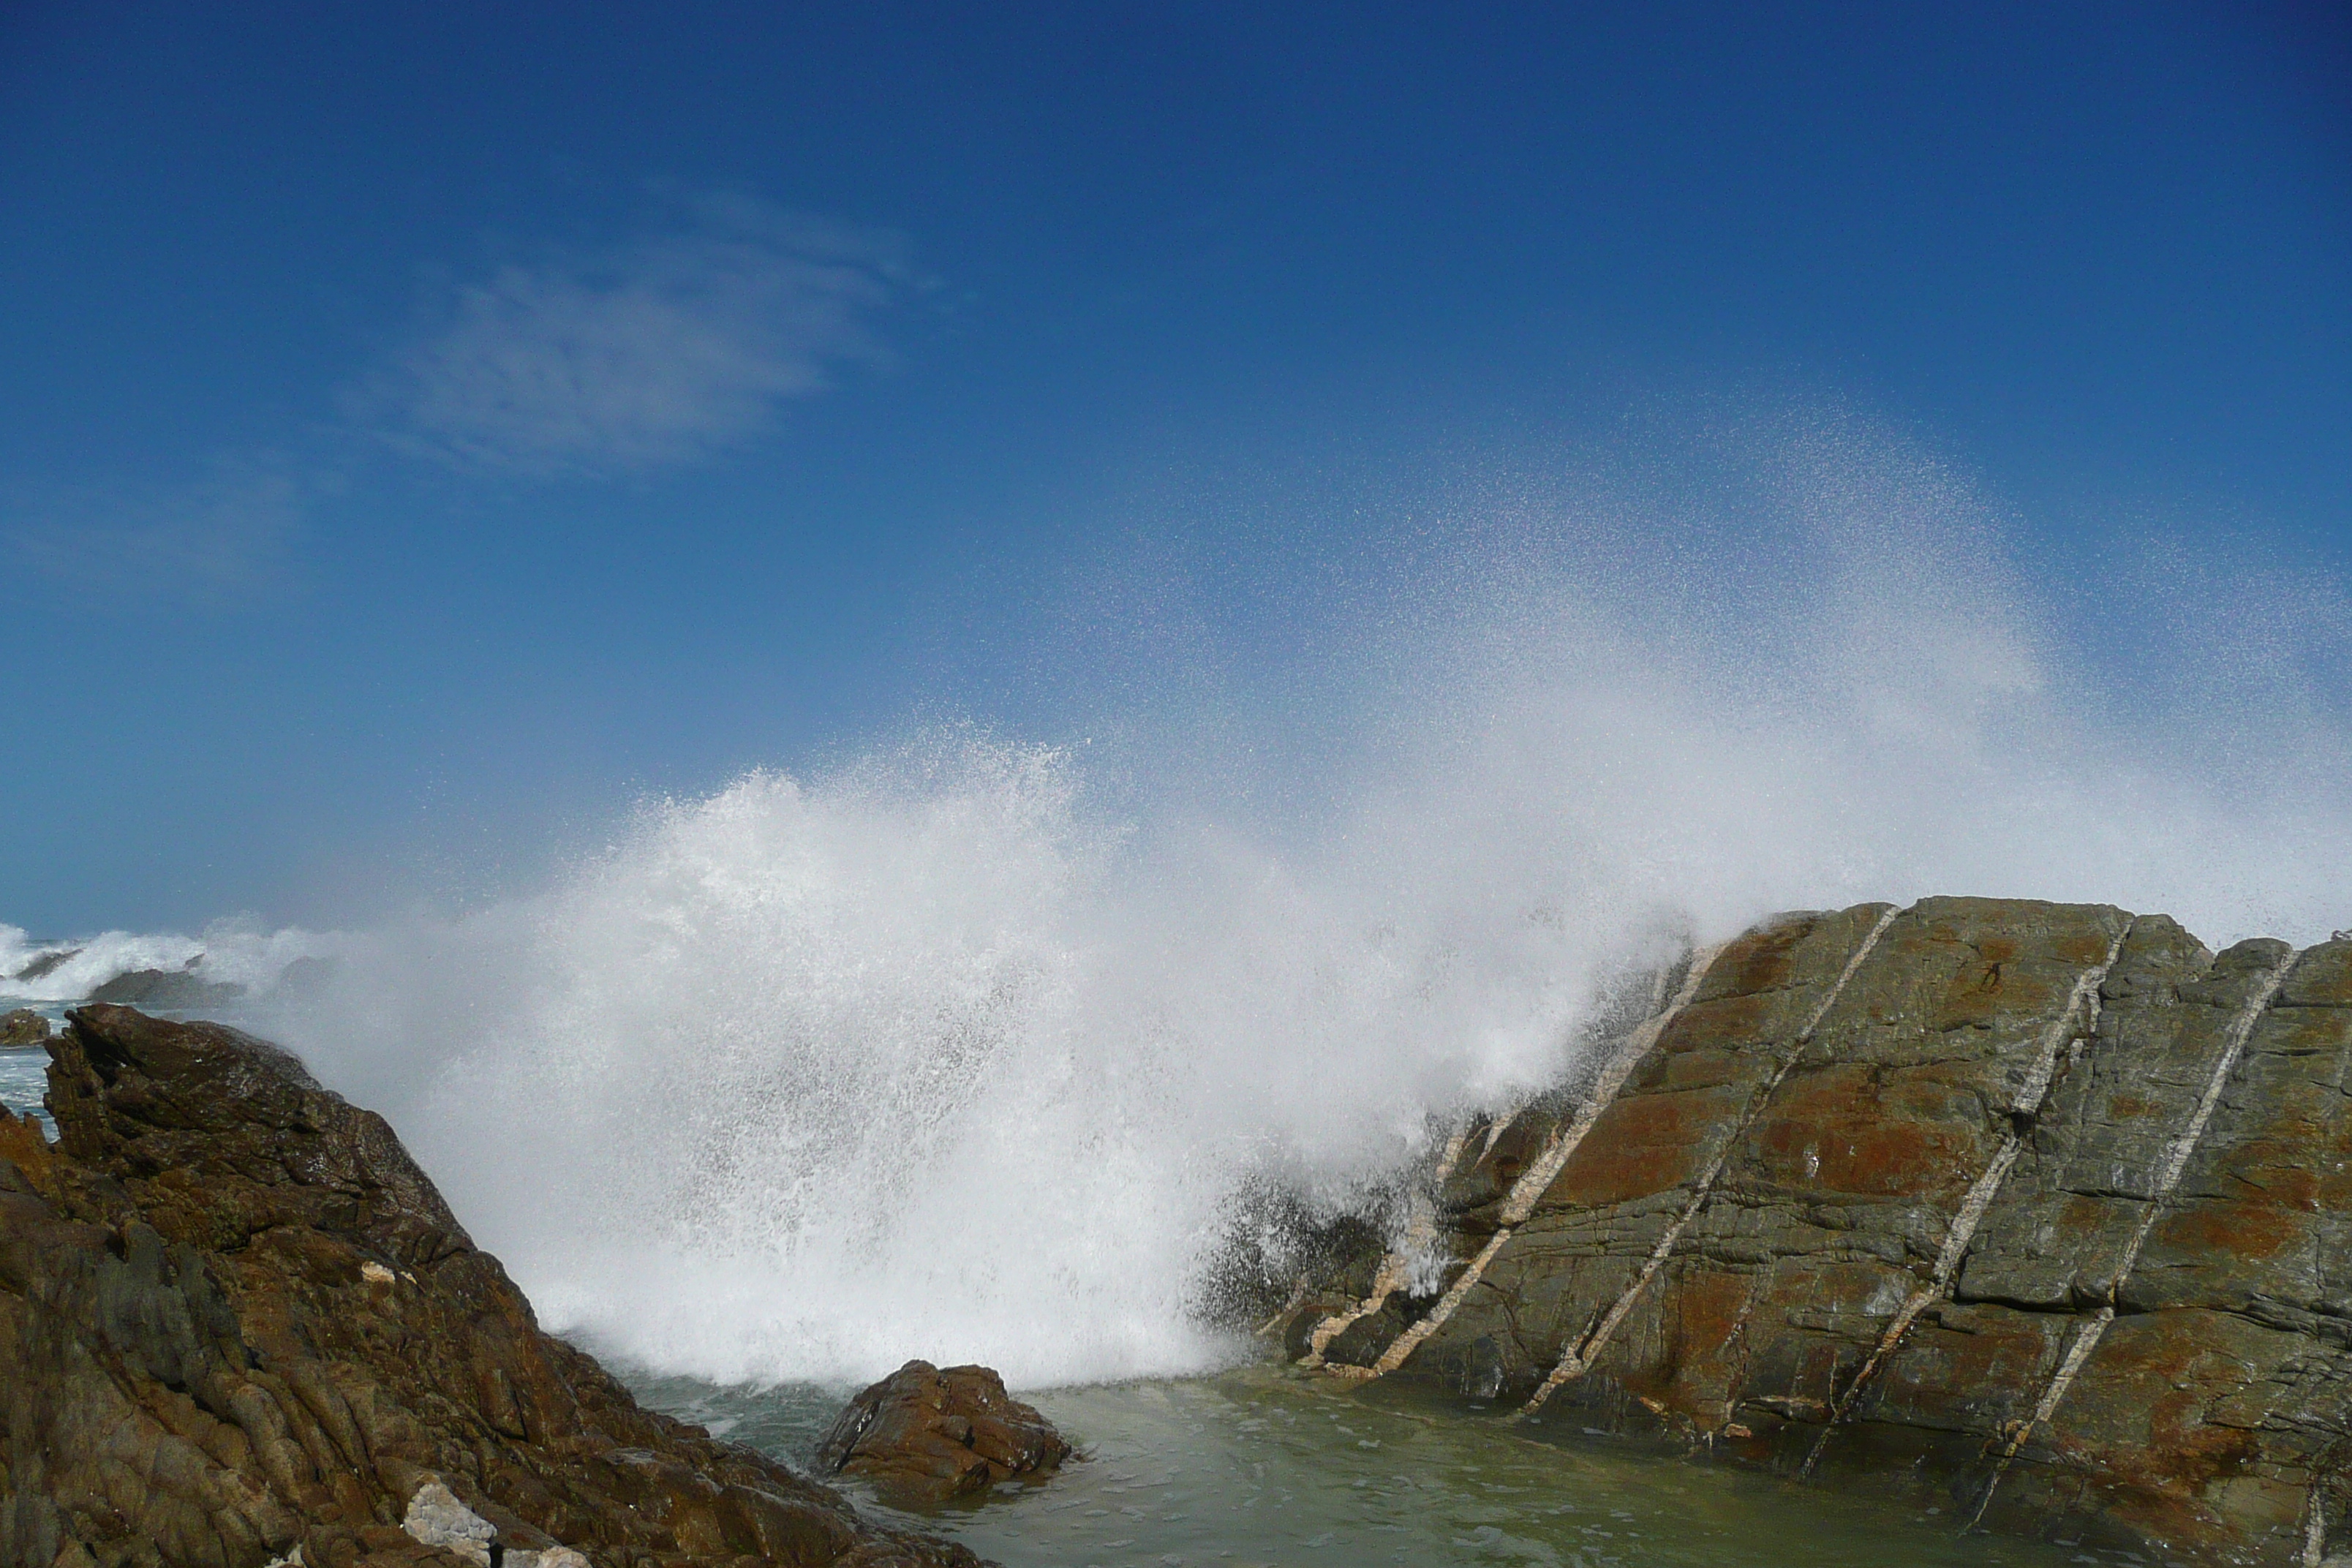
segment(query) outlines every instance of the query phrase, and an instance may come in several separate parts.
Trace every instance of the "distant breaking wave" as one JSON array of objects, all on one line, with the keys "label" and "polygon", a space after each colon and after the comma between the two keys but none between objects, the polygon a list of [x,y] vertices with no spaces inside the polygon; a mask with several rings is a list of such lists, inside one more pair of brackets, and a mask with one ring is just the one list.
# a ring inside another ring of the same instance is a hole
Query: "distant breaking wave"
[{"label": "distant breaking wave", "polygon": [[290,967],[306,961],[329,962],[341,944],[339,936],[289,928],[267,931],[248,925],[215,924],[198,936],[110,931],[81,938],[38,940],[19,927],[0,924],[0,1005],[62,1005],[84,1000],[112,980],[145,971],[184,975],[209,986],[230,987],[257,1002],[273,996]]},{"label": "distant breaking wave", "polygon": [[[2003,563],[1980,507],[1941,474],[1870,449],[1835,449],[1780,468],[1763,543],[1650,516],[1488,555],[1409,616],[1354,617],[1248,747],[1216,744],[1223,710],[1112,712],[1099,745],[1050,745],[949,723],[819,773],[752,773],[706,797],[658,802],[543,889],[462,918],[333,935],[223,930],[197,939],[105,936],[39,984],[59,997],[110,965],[201,967],[249,988],[242,1016],[299,1049],[333,1086],[387,1112],[482,1242],[502,1255],[552,1325],[650,1366],[728,1380],[865,1379],[913,1356],[989,1362],[1026,1387],[1202,1369],[1234,1352],[1196,1308],[1204,1271],[1253,1193],[1334,1206],[1378,1184],[1454,1108],[1521,1097],[1566,1072],[1609,997],[1629,980],[1771,911],[1948,892],[2105,901],[2177,915],[2211,943],[2261,932],[2305,942],[2352,922],[2352,755],[2340,703],[2297,675],[2291,624],[2258,584],[2201,579],[2192,608],[2121,578],[2087,585],[2130,622],[2130,689]],[[272,984],[296,958],[333,958],[299,996]],[[0,930],[0,974],[31,948]]]}]

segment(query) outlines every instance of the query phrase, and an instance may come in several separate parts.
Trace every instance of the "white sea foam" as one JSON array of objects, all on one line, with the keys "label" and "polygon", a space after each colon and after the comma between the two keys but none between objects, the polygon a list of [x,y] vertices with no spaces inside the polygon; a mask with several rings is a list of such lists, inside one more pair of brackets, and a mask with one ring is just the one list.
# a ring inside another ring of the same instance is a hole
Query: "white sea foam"
[{"label": "white sea foam", "polygon": [[[1563,1070],[1601,994],[1617,978],[1775,910],[1948,892],[2101,900],[2177,914],[2207,938],[2324,936],[2352,905],[2352,759],[2340,710],[2273,648],[2214,693],[2210,660],[2269,600],[2242,579],[2191,582],[2124,681],[2009,568],[1966,491],[1914,463],[1847,455],[1807,459],[1761,545],[1637,517],[1597,544],[1493,549],[1407,614],[1355,630],[1274,702],[1286,727],[1218,743],[1220,710],[1135,717],[1116,745],[1044,747],[950,724],[821,774],[751,773],[707,798],[659,803],[544,889],[455,921],[396,923],[347,941],[327,999],[267,1020],[337,1087],[387,1111],[483,1242],[502,1254],[550,1321],[657,1367],[727,1379],[869,1377],[909,1356],[989,1362],[1025,1386],[1200,1368],[1229,1352],[1187,1309],[1239,1184],[1269,1170],[1327,1194],[1384,1171],[1427,1136],[1431,1111],[1521,1094]],[[2088,585],[2145,628],[2153,600],[2115,576]],[[1288,780],[1289,808],[1265,809],[1267,776]]]},{"label": "white sea foam", "polygon": [[234,984],[257,994],[269,991],[289,965],[303,958],[328,958],[339,948],[340,937],[289,928],[269,931],[249,921],[222,921],[208,925],[199,936],[110,931],[82,938],[41,940],[16,927],[0,923],[0,1004],[57,1004],[81,1001],[108,981],[133,971],[187,972],[206,983]]}]

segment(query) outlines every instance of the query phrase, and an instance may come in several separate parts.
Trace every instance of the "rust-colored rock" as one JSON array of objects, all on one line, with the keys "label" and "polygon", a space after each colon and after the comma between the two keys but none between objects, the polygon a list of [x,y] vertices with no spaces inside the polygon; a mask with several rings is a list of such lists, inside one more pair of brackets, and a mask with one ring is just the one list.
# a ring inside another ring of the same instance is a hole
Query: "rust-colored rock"
[{"label": "rust-colored rock", "polygon": [[1048,1476],[1071,1457],[1073,1449],[1039,1411],[1009,1396],[997,1372],[982,1365],[940,1368],[916,1359],[853,1398],[816,1448],[817,1462],[825,1472],[856,1475],[868,1480],[885,1499],[899,1506],[933,1507],[951,1500],[981,1497],[1000,1481]]},{"label": "rust-colored rock", "polygon": [[621,1565],[973,1565],[965,1549],[877,1528],[833,1492],[758,1455],[642,1408],[592,1358],[538,1330],[530,1305],[493,1258],[476,1247],[383,1120],[323,1089],[283,1051],[217,1026],[163,1023],[123,1007],[89,1005],[49,1043],[54,1146],[29,1119],[0,1124],[0,1386],[8,1396],[0,1449],[0,1562],[70,1568],[258,1568],[296,1552],[309,1568],[487,1562],[483,1529],[495,1529],[512,1563]]},{"label": "rust-colored rock", "polygon": [[[2158,1550],[2167,1560],[2276,1565],[2319,1563],[2352,1548],[2352,943],[2244,942],[2217,956],[2169,919],[2098,907],[1938,898],[1899,911],[1874,905],[1772,921],[1717,952],[1605,1105],[1556,1097],[1473,1133],[1433,1187],[1437,1249],[1455,1261],[1442,1295],[1356,1300],[1373,1267],[1309,1283],[1286,1342],[1345,1376],[1405,1375],[1543,1422],[1654,1434],[1820,1481],[1859,1477],[1976,1527]],[[1580,1116],[1586,1128],[1540,1195],[1504,1196]]]}]

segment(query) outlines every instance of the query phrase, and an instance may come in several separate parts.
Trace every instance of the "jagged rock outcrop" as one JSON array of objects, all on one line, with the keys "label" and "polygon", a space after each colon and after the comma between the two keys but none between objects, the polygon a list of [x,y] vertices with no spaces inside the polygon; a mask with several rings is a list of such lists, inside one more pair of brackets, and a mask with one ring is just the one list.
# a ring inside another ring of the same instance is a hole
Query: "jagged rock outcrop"
[{"label": "jagged rock outcrop", "polygon": [[54,1145],[29,1119],[0,1124],[0,1563],[58,1568],[126,1564],[252,1568],[288,1559],[316,1568],[488,1562],[486,1525],[520,1567],[716,1564],[973,1565],[963,1548],[875,1528],[829,1489],[699,1429],[643,1410],[591,1357],[539,1331],[526,1299],[467,1235],[383,1120],[323,1089],[284,1052],[219,1026],[167,1024],[121,1006],[89,1005],[49,1042]]},{"label": "jagged rock outcrop", "polygon": [[41,1045],[51,1032],[51,1026],[45,1017],[31,1009],[18,1008],[0,1015],[0,1049],[28,1049]]},{"label": "jagged rock outcrop", "polygon": [[854,1474],[867,1479],[884,1499],[898,1506],[927,1507],[982,1496],[998,1482],[1049,1475],[1072,1457],[1073,1449],[1044,1415],[1008,1394],[998,1373],[984,1365],[967,1365],[940,1369],[917,1359],[855,1396],[819,1443],[815,1458],[823,1472]]},{"label": "jagged rock outcrop", "polygon": [[2172,1560],[2317,1565],[2352,1547],[2352,943],[2242,942],[2216,956],[2170,919],[2104,907],[1939,899],[1782,918],[1693,960],[1646,1026],[1600,1049],[1591,1089],[1463,1129],[1432,1176],[1425,1243],[1448,1258],[1431,1294],[1406,1295],[1411,1258],[1366,1255],[1311,1289],[1282,1330],[1292,1355],[1346,1377],[1399,1376],[1444,1386],[1524,1419],[1674,1436],[1800,1477],[1864,1476],[1972,1527],[2160,1548]]},{"label": "jagged rock outcrop", "polygon": [[78,947],[62,947],[41,952],[16,971],[10,978],[19,981],[37,980],[45,978],[80,954],[83,950]]}]

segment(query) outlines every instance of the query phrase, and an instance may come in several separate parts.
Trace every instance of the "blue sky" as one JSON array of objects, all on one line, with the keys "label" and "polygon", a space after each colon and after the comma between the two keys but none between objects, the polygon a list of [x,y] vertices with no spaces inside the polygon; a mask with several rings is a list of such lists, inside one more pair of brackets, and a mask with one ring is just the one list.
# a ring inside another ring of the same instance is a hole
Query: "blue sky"
[{"label": "blue sky", "polygon": [[911,721],[958,718],[1045,740],[1077,739],[1122,689],[1165,679],[1161,621],[1216,647],[1236,703],[1338,604],[1333,576],[1411,577],[1478,503],[1566,453],[1657,447],[1755,407],[1839,409],[1939,455],[2010,518],[2002,549],[2025,575],[2199,538],[2333,592],[2352,567],[2352,32],[2330,5],[1630,6],[96,6],[26,4],[0,15],[0,560],[13,723],[0,792],[0,919],[54,932],[218,916],[338,921],[396,900],[465,898],[520,878],[647,792],[702,793],[751,766],[808,767]]}]

